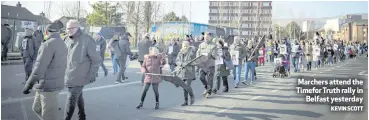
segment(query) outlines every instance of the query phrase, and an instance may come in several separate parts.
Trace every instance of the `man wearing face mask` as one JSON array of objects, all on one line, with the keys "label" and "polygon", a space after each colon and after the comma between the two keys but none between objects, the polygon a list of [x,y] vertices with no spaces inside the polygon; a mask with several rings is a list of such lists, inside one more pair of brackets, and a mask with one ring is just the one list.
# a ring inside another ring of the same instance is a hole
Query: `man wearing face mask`
[{"label": "man wearing face mask", "polygon": [[[104,71],[104,76],[107,76],[108,75],[108,71],[104,64],[104,60],[106,47],[106,41],[103,37],[102,33],[100,32],[97,33],[96,47],[96,51],[99,52],[102,59],[101,66]],[[98,77],[98,73],[96,73],[96,77]]]},{"label": "man wearing face mask", "polygon": [[133,56],[133,54],[130,49],[129,37],[131,37],[130,33],[126,32],[118,42],[114,49],[115,49],[115,57],[118,63],[119,67],[119,72],[117,76],[116,83],[122,83],[125,78],[126,78],[124,74],[124,73],[126,69],[126,63],[128,55],[131,56]]},{"label": "man wearing face mask", "polygon": [[[28,95],[33,86],[35,86],[36,92],[32,109],[41,120],[51,120],[57,118],[58,110],[58,92],[64,88],[64,77],[67,64],[67,58],[68,50],[63,41],[60,35],[60,29],[63,28],[63,23],[57,20],[47,26],[47,41],[40,46],[36,62],[35,63],[33,71],[26,84],[23,93]],[[48,67],[52,65],[54,67]]]},{"label": "man wearing face mask", "polygon": [[211,40],[212,40],[211,35],[210,33],[204,33],[204,37],[205,41],[199,45],[199,48],[196,54],[197,56],[204,55],[208,57],[209,57],[209,68],[205,70],[202,69],[200,72],[200,79],[206,90],[204,91],[203,96],[204,94],[206,98],[208,98],[210,97],[213,86],[213,81],[215,69],[215,59],[217,55],[216,46]]},{"label": "man wearing face mask", "polygon": [[23,39],[22,42],[19,47],[21,52],[21,55],[23,60],[25,73],[26,73],[25,81],[21,83],[24,84],[26,82],[30,75],[32,71],[33,65],[37,55],[36,45],[36,41],[34,39],[32,35],[33,31],[32,29],[26,29],[26,35]]},{"label": "man wearing face mask", "polygon": [[102,60],[99,52],[96,51],[96,44],[94,39],[90,36],[86,34],[81,31],[79,22],[76,20],[69,20],[66,25],[67,35],[68,35],[65,40],[68,49],[67,62],[67,66],[65,76],[65,85],[68,89],[67,97],[67,101],[65,111],[65,120],[69,120],[72,118],[76,104],[79,109],[78,115],[80,120],[86,120],[86,116],[84,106],[83,92],[82,91],[83,87],[95,81],[96,80],[95,76],[97,72]]}]

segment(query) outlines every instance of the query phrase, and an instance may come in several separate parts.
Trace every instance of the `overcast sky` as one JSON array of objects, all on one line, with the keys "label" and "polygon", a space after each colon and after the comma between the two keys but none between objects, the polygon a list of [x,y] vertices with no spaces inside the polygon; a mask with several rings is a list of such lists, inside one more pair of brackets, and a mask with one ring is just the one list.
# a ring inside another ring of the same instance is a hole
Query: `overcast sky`
[{"label": "overcast sky", "polygon": [[[272,13],[273,15],[273,19],[303,18],[314,18],[329,17],[347,14],[358,13],[368,13],[368,1],[327,1],[323,2],[317,1],[273,1],[272,5],[273,7]],[[167,13],[173,11],[179,16],[184,14],[190,21],[199,23],[203,23],[208,24],[209,15],[209,1],[180,1],[176,2],[162,1],[162,7],[163,12]],[[77,3],[73,1],[53,1],[52,9],[49,11],[53,11],[51,15],[51,21],[55,20],[61,17],[61,7]],[[44,10],[44,2],[40,1],[24,1],[20,3],[33,13],[38,15],[40,13]],[[85,8],[87,12],[92,12],[92,8],[89,6],[88,1],[81,1],[81,8]],[[7,1],[3,4],[15,6],[17,3],[17,1]]]}]

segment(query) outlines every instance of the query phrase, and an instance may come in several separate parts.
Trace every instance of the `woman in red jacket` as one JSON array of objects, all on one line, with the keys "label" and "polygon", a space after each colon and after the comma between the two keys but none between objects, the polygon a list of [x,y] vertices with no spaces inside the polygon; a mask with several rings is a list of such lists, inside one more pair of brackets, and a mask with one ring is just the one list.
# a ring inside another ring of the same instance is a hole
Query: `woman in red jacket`
[{"label": "woman in red jacket", "polygon": [[[144,56],[144,60],[141,68],[141,72],[148,73],[157,74],[161,74],[161,69],[165,64],[166,62],[164,56],[163,57],[160,53],[159,55],[159,50],[155,47],[151,47],[150,49],[150,53]],[[153,87],[153,88],[155,95],[156,104],[155,109],[159,109],[159,99],[158,86],[161,81],[162,81],[160,77],[161,76],[146,74],[145,76],[143,90],[140,103],[136,108],[138,109],[142,107],[143,105],[144,100],[146,96],[146,94],[151,84]]]}]

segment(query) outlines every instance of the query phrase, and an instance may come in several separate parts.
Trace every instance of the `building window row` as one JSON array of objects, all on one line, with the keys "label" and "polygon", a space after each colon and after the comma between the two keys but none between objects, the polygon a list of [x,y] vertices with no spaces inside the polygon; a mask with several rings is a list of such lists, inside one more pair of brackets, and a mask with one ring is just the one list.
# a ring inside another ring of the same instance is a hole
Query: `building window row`
[{"label": "building window row", "polygon": [[[210,13],[240,13],[240,12],[248,14],[258,14],[256,13],[265,14],[271,14],[271,9],[265,10],[261,10],[258,12],[257,10],[249,9],[244,9],[240,11],[239,9],[210,9]],[[219,12],[220,11],[222,12]]]},{"label": "building window row", "polygon": [[224,1],[211,1],[210,4],[210,6],[241,6],[239,5],[246,6],[272,6],[271,2],[272,3],[273,2],[268,1],[262,2],[257,2],[241,1],[230,2]]}]

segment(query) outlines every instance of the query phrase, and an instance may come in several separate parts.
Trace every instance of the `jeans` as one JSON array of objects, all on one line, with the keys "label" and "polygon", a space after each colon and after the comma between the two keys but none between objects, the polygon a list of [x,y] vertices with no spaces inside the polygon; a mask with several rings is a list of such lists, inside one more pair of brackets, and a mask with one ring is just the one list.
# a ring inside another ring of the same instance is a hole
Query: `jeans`
[{"label": "jeans", "polygon": [[241,76],[242,64],[238,64],[240,65],[234,65],[233,73],[234,79],[234,85],[238,85],[240,81],[241,77],[240,79]]},{"label": "jeans", "polygon": [[294,68],[294,72],[300,71],[299,70],[299,57],[294,57],[293,56],[292,61]]},{"label": "jeans", "polygon": [[118,72],[118,64],[115,58],[115,55],[113,54],[111,54],[111,58],[113,66],[113,70],[115,74],[116,73]]},{"label": "jeans", "polygon": [[8,48],[8,42],[3,44],[2,45],[2,49],[1,58],[2,60],[7,58]]},{"label": "jeans", "polygon": [[328,65],[334,64],[333,63],[333,56],[328,56]]},{"label": "jeans", "polygon": [[246,62],[245,67],[245,83],[248,79],[249,73],[250,73],[251,80],[250,78],[251,82],[254,81],[254,75],[255,71],[254,73],[256,64],[255,62]]},{"label": "jeans", "polygon": [[[103,70],[105,75],[107,75],[108,71],[105,65],[104,64],[104,57],[101,58],[103,58],[100,64],[100,65]],[[99,73],[96,73],[96,77],[98,74]]]},{"label": "jeans", "polygon": [[76,104],[77,104],[79,112],[78,111],[79,120],[86,120],[86,116],[84,106],[84,101],[82,92],[83,88],[83,86],[77,86],[75,87],[68,87],[67,102],[66,101],[65,116],[65,120],[71,120],[72,117],[75,109]]},{"label": "jeans", "polygon": [[153,85],[153,90],[155,94],[155,98],[156,102],[159,102],[159,94],[158,89],[159,83],[145,83],[143,88],[144,88],[142,92],[141,101],[143,103],[145,99],[146,95],[147,92],[151,84]]},{"label": "jeans", "polygon": [[34,101],[32,108],[33,110],[40,119],[41,120],[50,120],[58,118],[58,98],[57,98],[59,91],[49,92],[40,92],[36,91]]},{"label": "jeans", "polygon": [[[189,96],[188,90],[187,92],[184,88],[183,90],[184,92],[184,99],[187,104],[188,100],[188,94]],[[184,80],[185,84],[189,86],[191,86],[191,84],[192,80]],[[189,95],[192,97],[195,97],[193,96]],[[192,89],[192,88],[191,87],[191,89]]]},{"label": "jeans", "polygon": [[125,76],[126,64],[126,60],[120,59],[116,59],[118,63],[120,69],[119,70],[116,81],[120,82],[118,81],[122,80],[125,80],[126,77]]},{"label": "jeans", "polygon": [[227,80],[228,76],[217,76],[216,79],[215,85],[216,84],[215,86],[217,87],[213,89],[218,91],[220,88],[220,82],[222,78],[222,83],[225,90],[228,90],[228,78]]},{"label": "jeans", "polygon": [[169,66],[172,73],[175,69],[175,65],[174,64],[170,64],[170,66]]}]

